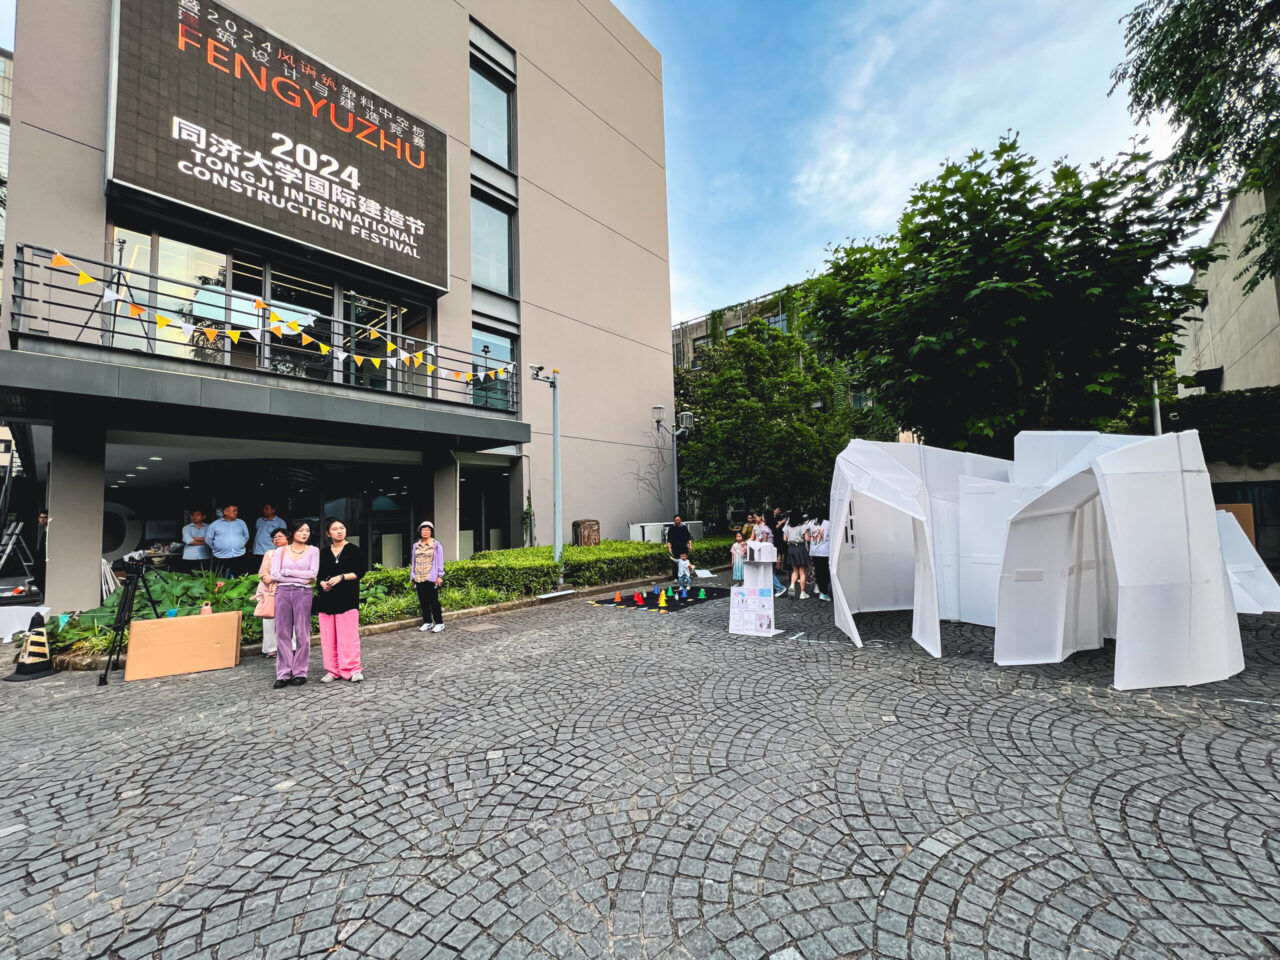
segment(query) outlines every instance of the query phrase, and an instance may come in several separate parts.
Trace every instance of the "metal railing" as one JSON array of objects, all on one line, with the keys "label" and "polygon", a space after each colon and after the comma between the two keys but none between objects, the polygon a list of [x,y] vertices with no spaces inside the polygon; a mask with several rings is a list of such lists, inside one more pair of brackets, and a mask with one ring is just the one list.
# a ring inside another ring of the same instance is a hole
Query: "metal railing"
[{"label": "metal railing", "polygon": [[376,325],[366,325],[224,287],[222,276],[201,278],[202,282],[173,278],[29,244],[19,244],[14,261],[10,328],[19,335],[68,340],[127,353],[134,352],[310,380],[472,406],[518,416],[520,407],[520,382],[516,363],[450,347]]}]

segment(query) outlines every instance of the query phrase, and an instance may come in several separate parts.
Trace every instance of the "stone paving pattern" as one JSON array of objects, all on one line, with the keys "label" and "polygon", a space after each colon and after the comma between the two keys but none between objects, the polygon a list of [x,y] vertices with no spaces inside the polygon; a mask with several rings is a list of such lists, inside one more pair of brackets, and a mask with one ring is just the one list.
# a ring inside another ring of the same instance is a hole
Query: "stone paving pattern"
[{"label": "stone paving pattern", "polygon": [[867,645],[860,651],[830,625],[829,605],[779,600],[779,624],[793,628],[775,639],[729,637],[723,599],[669,617],[567,603],[452,624],[442,635],[395,634],[366,642],[366,683],[320,685],[318,649],[309,686],[272,692],[270,664],[257,658],[231,671],[99,687],[89,673],[0,687],[6,746],[0,754],[0,957],[231,960],[299,958],[700,958],[828,960],[835,958],[1280,957],[1280,619],[1244,617],[1247,670],[1214,686],[1141,692],[1111,690],[1112,653],[1102,650],[1042,669],[991,665],[992,630],[953,623],[943,630],[947,656],[935,661],[911,643],[909,613],[858,617]]}]

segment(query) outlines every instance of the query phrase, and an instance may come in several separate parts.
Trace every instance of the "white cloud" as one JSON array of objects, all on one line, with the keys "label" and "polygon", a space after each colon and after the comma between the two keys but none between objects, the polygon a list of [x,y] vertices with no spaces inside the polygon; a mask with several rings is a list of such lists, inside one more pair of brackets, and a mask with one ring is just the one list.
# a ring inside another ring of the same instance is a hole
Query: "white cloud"
[{"label": "white cloud", "polygon": [[[812,120],[805,149],[796,157],[791,199],[812,218],[832,228],[836,236],[869,236],[892,228],[914,184],[932,175],[945,157],[959,158],[975,147],[988,149],[1006,129],[1019,130],[1023,147],[1046,163],[1065,155],[1074,163],[1086,164],[1124,149],[1136,130],[1128,116],[1123,91],[1108,99],[1109,72],[1123,54],[1120,18],[1133,0],[1107,0],[1085,6],[1066,0],[1029,4],[1022,0],[977,0],[965,4],[936,2],[901,5],[893,15],[871,15],[863,8],[842,23],[843,51],[832,59],[829,105]],[[1161,125],[1152,132],[1152,146],[1166,150],[1172,138]]]}]

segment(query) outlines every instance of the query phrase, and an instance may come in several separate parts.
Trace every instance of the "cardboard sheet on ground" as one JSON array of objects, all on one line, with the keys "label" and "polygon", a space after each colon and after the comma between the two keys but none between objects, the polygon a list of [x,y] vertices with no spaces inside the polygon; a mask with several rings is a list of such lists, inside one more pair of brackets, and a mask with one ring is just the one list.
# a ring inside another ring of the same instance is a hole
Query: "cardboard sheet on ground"
[{"label": "cardboard sheet on ground", "polygon": [[1088,432],[1025,432],[1017,436],[1013,462],[918,446],[853,440],[836,460],[831,493],[833,599],[837,625],[861,646],[852,614],[863,611],[912,608],[914,640],[936,657],[942,654],[939,619],[960,619],[996,627],[995,661],[1002,664],[1059,662],[1077,651],[1099,648],[1107,636],[1117,640],[1115,685],[1120,688],[1202,683],[1224,678],[1244,668],[1235,613],[1280,608],[1280,589],[1240,530],[1225,529],[1215,510],[1198,438],[1194,431],[1157,437],[1112,436]]}]

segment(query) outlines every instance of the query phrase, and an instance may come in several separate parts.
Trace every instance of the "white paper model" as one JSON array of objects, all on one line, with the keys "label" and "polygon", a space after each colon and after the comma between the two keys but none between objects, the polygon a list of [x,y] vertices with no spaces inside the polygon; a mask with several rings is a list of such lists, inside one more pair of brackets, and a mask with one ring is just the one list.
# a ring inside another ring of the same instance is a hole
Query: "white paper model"
[{"label": "white paper model", "polygon": [[1024,432],[1016,437],[1014,462],[915,445],[852,441],[837,459],[831,494],[833,541],[831,568],[836,624],[861,646],[852,614],[870,610],[913,609],[913,639],[935,656],[941,656],[940,617],[996,626],[995,659],[1000,664],[1059,662],[1075,652],[1100,647],[1105,636],[1116,638],[1115,685],[1120,689],[1213,682],[1244,668],[1236,613],[1280,608],[1280,588],[1242,535],[1221,538],[1198,436],[1191,431],[1159,437],[1111,436],[1088,432]]}]

